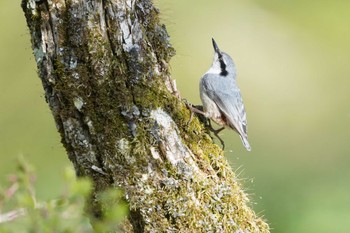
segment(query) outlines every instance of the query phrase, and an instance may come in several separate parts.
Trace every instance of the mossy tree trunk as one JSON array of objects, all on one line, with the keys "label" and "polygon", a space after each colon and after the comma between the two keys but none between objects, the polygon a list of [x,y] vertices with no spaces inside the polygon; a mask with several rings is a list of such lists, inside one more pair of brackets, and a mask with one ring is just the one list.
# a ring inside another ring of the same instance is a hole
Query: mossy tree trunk
[{"label": "mossy tree trunk", "polygon": [[[235,176],[219,147],[214,144],[196,118],[189,124],[190,113],[180,99],[169,73],[168,63],[174,51],[169,42],[169,37],[164,25],[160,24],[157,10],[149,0],[23,0],[22,5],[31,35],[32,45],[40,77],[44,88],[46,100],[50,107],[63,143],[78,175],[90,177],[94,183],[95,193],[110,187],[120,187],[125,190],[130,209],[130,216],[124,227],[125,231],[134,232],[269,232],[268,225],[257,216],[250,207],[247,196],[240,187]],[[95,213],[99,212],[96,204]]]}]

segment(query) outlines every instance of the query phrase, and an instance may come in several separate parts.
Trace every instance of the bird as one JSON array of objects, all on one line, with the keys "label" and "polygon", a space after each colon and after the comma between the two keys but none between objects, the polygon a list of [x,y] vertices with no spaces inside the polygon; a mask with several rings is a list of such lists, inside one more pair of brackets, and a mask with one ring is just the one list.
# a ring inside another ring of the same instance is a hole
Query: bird
[{"label": "bird", "polygon": [[247,120],[246,113],[239,87],[237,86],[236,77],[236,67],[232,58],[226,53],[221,51],[213,38],[212,37],[212,42],[214,50],[214,56],[212,64],[208,71],[204,74],[200,80],[200,96],[203,106],[203,111],[196,109],[195,112],[203,114],[207,118],[212,120],[223,127],[217,130],[214,130],[215,134],[220,140],[224,146],[223,141],[219,138],[217,134],[226,127],[230,128],[237,132],[239,135],[245,148],[249,151],[252,151],[248,141],[247,128]]}]

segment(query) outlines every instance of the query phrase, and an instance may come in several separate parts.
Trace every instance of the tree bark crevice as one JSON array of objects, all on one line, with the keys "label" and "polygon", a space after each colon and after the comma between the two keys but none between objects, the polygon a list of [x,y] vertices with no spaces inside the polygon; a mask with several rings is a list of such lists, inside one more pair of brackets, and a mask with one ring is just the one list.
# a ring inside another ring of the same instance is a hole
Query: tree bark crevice
[{"label": "tree bark crevice", "polygon": [[[150,0],[93,0],[89,1],[77,0],[22,0],[22,5],[30,32],[33,50],[38,69],[39,76],[42,81],[46,99],[50,107],[63,143],[78,175],[93,178],[95,194],[109,187],[121,187],[125,192],[130,208],[130,215],[124,226],[127,232],[269,232],[269,226],[253,212],[250,206],[248,197],[243,191],[220,148],[214,144],[201,123],[195,117],[189,124],[190,112],[180,98],[170,74],[168,62],[175,53],[169,42],[169,37],[165,28],[159,21],[159,13]],[[99,214],[98,201],[90,208]]]}]

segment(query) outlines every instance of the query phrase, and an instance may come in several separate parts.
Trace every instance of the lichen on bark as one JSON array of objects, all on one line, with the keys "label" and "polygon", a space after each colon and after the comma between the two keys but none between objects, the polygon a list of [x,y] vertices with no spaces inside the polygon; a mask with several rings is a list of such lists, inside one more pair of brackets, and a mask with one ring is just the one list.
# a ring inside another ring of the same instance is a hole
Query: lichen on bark
[{"label": "lichen on bark", "polygon": [[[124,230],[130,232],[269,232],[269,226],[250,209],[248,197],[242,190],[235,175],[232,171],[220,148],[214,144],[196,117],[189,123],[190,113],[180,98],[173,81],[170,77],[168,62],[174,54],[166,29],[159,21],[159,12],[149,0],[22,0],[22,5],[31,35],[32,46],[37,64],[39,77],[42,81],[46,99],[50,107],[67,153],[74,166],[78,176],[88,176],[94,181],[94,194],[110,187],[119,187],[124,190],[130,209],[130,215],[124,226]],[[100,214],[99,204],[92,198],[89,209],[99,218]]]}]

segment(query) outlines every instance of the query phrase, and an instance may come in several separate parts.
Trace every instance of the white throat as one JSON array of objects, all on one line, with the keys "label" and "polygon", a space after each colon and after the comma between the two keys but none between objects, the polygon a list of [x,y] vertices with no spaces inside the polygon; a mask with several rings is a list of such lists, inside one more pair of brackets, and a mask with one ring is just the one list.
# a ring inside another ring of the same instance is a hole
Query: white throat
[{"label": "white throat", "polygon": [[218,66],[216,62],[215,65],[214,63],[206,73],[215,74],[219,74],[221,73],[221,69],[219,65]]}]

